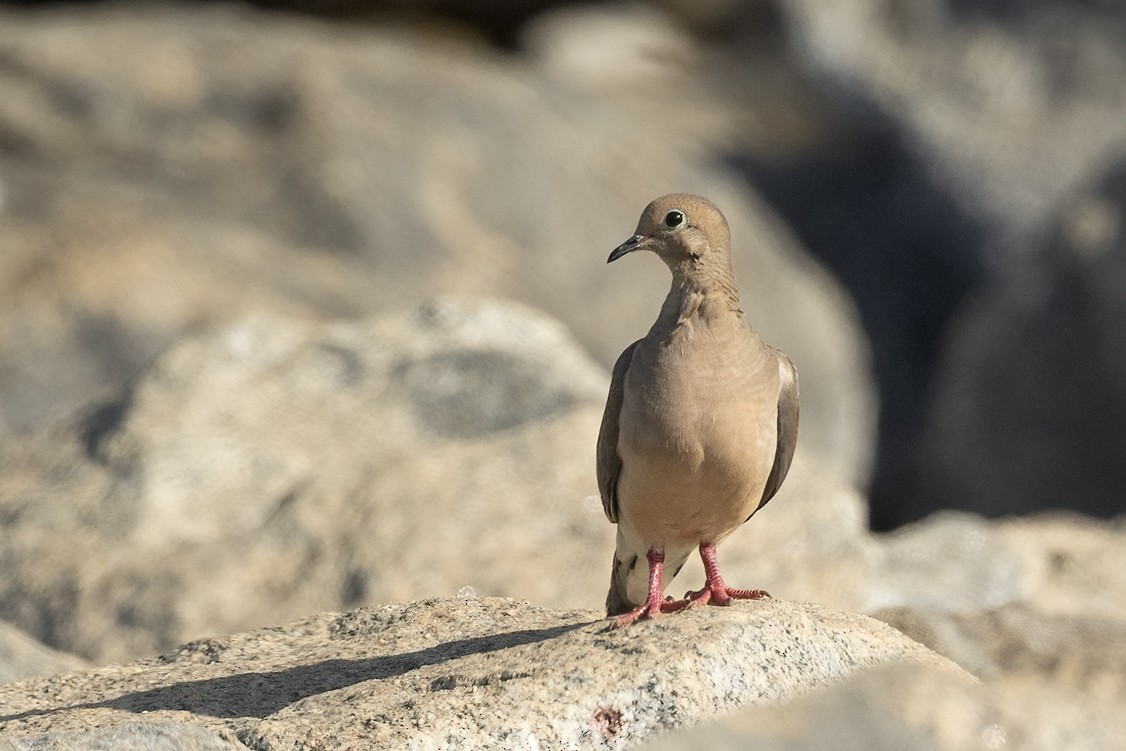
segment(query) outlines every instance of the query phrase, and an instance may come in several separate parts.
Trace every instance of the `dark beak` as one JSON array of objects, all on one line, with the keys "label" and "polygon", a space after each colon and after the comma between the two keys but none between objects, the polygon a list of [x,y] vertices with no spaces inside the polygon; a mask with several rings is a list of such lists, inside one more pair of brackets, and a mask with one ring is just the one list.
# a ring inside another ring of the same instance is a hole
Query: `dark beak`
[{"label": "dark beak", "polygon": [[613,250],[609,255],[607,263],[612,262],[633,251],[641,247],[644,242],[649,239],[648,236],[641,234],[635,234]]}]

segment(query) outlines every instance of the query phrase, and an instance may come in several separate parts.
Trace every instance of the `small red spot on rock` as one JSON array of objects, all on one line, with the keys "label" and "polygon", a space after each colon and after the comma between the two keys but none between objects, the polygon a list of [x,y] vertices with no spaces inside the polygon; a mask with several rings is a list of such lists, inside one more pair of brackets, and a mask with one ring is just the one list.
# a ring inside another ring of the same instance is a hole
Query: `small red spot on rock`
[{"label": "small red spot on rock", "polygon": [[598,708],[594,714],[594,719],[601,732],[606,739],[611,739],[619,735],[622,729],[622,720],[621,713],[617,710],[611,707],[607,707],[603,706]]}]

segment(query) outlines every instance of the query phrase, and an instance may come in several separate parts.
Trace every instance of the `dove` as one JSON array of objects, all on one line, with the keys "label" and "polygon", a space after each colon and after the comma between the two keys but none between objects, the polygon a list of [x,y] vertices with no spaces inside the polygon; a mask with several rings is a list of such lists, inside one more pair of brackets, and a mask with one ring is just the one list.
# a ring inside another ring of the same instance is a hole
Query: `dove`
[{"label": "dove", "polygon": [[[615,363],[597,445],[597,478],[604,512],[618,526],[606,610],[616,627],[690,607],[728,604],[734,599],[756,599],[769,595],[761,590],[728,588],[719,570],[715,548],[775,496],[790,467],[796,446],[799,412],[798,376],[789,357],[763,342],[743,312],[732,266],[730,229],[721,211],[708,199],[688,194],[671,194],[656,198],[644,209],[634,234],[610,253],[608,263],[642,250],[656,254],[672,272],[672,284],[654,324],[645,336],[627,347]],[[705,568],[704,586],[679,600],[666,599],[663,591],[694,550],[698,550]]]}]

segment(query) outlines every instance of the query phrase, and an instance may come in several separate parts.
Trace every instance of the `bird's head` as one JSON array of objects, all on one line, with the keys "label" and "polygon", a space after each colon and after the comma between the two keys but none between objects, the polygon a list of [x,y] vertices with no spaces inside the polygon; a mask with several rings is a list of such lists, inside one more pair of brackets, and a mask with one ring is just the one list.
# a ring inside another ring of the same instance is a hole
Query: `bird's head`
[{"label": "bird's head", "polygon": [[718,256],[726,263],[730,245],[730,231],[724,217],[717,207],[708,199],[688,194],[671,194],[657,198],[646,207],[642,214],[634,234],[611,252],[607,262],[612,262],[635,250],[649,250],[657,254],[673,270]]}]

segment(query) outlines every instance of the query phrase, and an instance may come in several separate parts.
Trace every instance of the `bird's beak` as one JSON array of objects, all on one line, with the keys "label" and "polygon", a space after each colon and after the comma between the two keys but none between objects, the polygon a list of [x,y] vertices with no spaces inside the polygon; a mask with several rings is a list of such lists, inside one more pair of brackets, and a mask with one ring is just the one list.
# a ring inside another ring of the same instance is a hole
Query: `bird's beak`
[{"label": "bird's beak", "polygon": [[607,263],[612,262],[633,251],[643,247],[643,243],[649,239],[649,236],[642,234],[635,234],[613,250],[609,256]]}]

